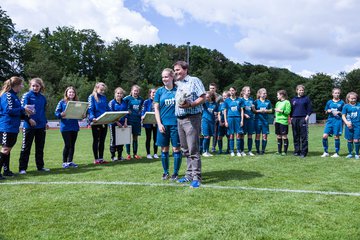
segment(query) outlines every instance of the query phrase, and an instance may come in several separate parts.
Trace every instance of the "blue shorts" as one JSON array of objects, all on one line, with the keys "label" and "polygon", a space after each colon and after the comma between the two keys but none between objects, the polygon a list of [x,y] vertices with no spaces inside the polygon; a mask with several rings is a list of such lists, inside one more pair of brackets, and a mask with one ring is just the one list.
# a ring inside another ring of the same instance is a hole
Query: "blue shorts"
[{"label": "blue shorts", "polygon": [[218,130],[218,136],[221,137],[225,136],[227,133],[227,128],[224,126],[220,126],[220,125],[219,123]]},{"label": "blue shorts", "polygon": [[132,133],[133,135],[137,135],[140,136],[141,134],[141,122],[127,122],[129,123],[127,124],[132,126]]},{"label": "blue shorts", "polygon": [[243,134],[243,130],[241,126],[240,125],[241,120],[240,117],[229,117],[228,120],[228,127],[227,131],[228,135],[239,134]]},{"label": "blue shorts", "polygon": [[215,123],[210,121],[206,119],[202,119],[201,125],[202,133],[203,136],[212,136],[214,135]]},{"label": "blue shorts", "polygon": [[334,136],[338,136],[342,135],[342,131],[343,125],[342,119],[331,119],[326,122],[326,123],[324,131],[324,134],[327,134],[331,136],[334,135]]},{"label": "blue shorts", "polygon": [[360,127],[354,127],[354,126],[350,129],[347,127],[345,127],[345,139],[348,140],[360,139]]},{"label": "blue shorts", "polygon": [[255,123],[253,118],[244,118],[243,130],[244,134],[246,134],[251,135],[255,133],[255,127]]},{"label": "blue shorts", "polygon": [[162,147],[166,147],[170,146],[170,140],[173,147],[180,147],[180,142],[179,138],[177,125],[164,125],[165,129],[165,133],[160,133],[159,128],[157,131],[157,136],[156,145]]},{"label": "blue shorts", "polygon": [[267,124],[255,124],[255,130],[256,134],[267,134],[271,133],[269,131],[269,125]]}]

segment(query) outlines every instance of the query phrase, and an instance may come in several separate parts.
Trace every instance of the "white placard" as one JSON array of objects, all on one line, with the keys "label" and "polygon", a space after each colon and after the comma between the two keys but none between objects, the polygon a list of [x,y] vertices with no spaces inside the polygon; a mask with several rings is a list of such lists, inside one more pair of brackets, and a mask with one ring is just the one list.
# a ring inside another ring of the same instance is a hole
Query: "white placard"
[{"label": "white placard", "polygon": [[144,124],[156,124],[157,122],[156,123],[155,113],[153,112],[146,112],[144,116],[144,118],[142,122]]},{"label": "white placard", "polygon": [[132,126],[129,126],[125,128],[123,127],[119,128],[121,127],[116,126],[115,129],[115,143],[116,145],[120,145],[131,144],[132,140]]},{"label": "white placard", "polygon": [[83,119],[86,112],[88,108],[89,104],[88,102],[73,101],[69,101],[67,104],[64,113],[65,111],[65,117],[62,118],[66,119]]},{"label": "white placard", "polygon": [[109,112],[106,112],[102,114],[102,115],[97,118],[97,122],[92,123],[92,125],[96,125],[107,124],[113,123],[120,120],[120,118],[121,118],[128,114],[128,111],[113,111]]}]

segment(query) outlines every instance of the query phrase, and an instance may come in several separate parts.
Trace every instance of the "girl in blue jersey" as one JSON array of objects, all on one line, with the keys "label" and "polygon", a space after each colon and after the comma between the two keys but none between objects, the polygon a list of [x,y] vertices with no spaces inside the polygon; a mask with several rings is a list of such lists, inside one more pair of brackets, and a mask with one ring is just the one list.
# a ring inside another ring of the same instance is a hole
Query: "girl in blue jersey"
[{"label": "girl in blue jersey", "polygon": [[[126,128],[127,126],[127,121],[126,117],[122,117],[120,120],[114,123],[109,124],[110,134],[110,149],[111,157],[112,161],[116,161],[119,160],[121,161],[125,159],[122,157],[123,145],[116,145],[116,133],[115,128],[116,126],[122,128],[122,127]],[[125,92],[121,87],[117,87],[114,92],[114,99],[112,99],[109,103],[110,112],[111,111],[127,111],[127,105],[123,99]],[[115,155],[117,151],[117,158]]]},{"label": "girl in blue jersey", "polygon": [[[257,100],[255,100],[253,110],[255,113],[255,127],[256,137],[255,142],[257,153],[258,154],[264,154],[266,149],[267,143],[267,136],[269,133],[269,129],[268,114],[272,112],[272,106],[270,102],[267,98],[267,92],[265,88],[262,88],[258,90],[257,95]],[[260,152],[260,137],[262,134],[262,147]]]},{"label": "girl in blue jersey", "polygon": [[14,76],[4,82],[0,95],[0,136],[2,140],[0,143],[2,147],[0,151],[0,180],[6,179],[1,175],[1,169],[4,165],[4,176],[15,176],[12,172],[9,167],[10,161],[10,153],[17,140],[17,136],[18,136],[21,118],[25,117],[25,114],[30,115],[34,112],[27,106],[23,107],[17,95],[24,87],[22,79]]},{"label": "girl in blue jersey", "polygon": [[207,91],[206,96],[206,101],[203,105],[202,120],[201,130],[202,128],[202,134],[204,138],[203,141],[203,148],[204,154],[203,152],[202,156],[207,157],[209,157],[213,155],[209,153],[210,137],[214,135],[215,122],[215,118],[217,114],[218,110],[218,105],[216,101],[216,96],[214,92]]},{"label": "girl in blue jersey", "polygon": [[35,159],[38,172],[39,171],[51,171],[44,167],[44,150],[46,134],[46,131],[49,127],[47,123],[46,112],[47,101],[43,93],[45,91],[45,87],[42,79],[38,78],[34,78],[30,80],[30,91],[24,94],[22,98],[22,106],[25,107],[26,105],[34,107],[34,114],[29,117],[29,121],[24,121],[23,132],[23,142],[20,155],[19,164],[19,174],[25,174],[28,167],[29,158],[33,141],[35,140]]},{"label": "girl in blue jersey", "polygon": [[339,157],[340,143],[340,137],[342,133],[342,124],[343,126],[341,114],[343,106],[345,105],[344,101],[340,99],[341,90],[338,88],[333,88],[332,93],[333,99],[328,101],[326,104],[325,108],[325,112],[328,116],[328,119],[325,126],[322,142],[323,143],[324,153],[320,156],[323,157],[327,157],[329,156],[328,149],[328,137],[333,135],[334,136],[335,146],[335,153],[330,157]]},{"label": "girl in blue jersey", "polygon": [[[158,148],[156,144],[157,134],[157,128],[156,124],[143,124],[144,129],[145,127],[146,138],[146,142],[145,146],[146,146],[147,157],[148,159],[159,158],[157,154],[157,148]],[[144,116],[146,112],[154,112],[154,98],[156,90],[156,89],[153,88],[149,90],[149,98],[144,101],[142,112],[142,121],[144,118]],[[152,135],[153,137],[153,146],[154,154],[153,157],[150,153],[150,146]]]},{"label": "girl in blue jersey", "polygon": [[[226,99],[230,97],[230,93],[228,91],[224,91],[222,95],[222,97],[219,102],[218,120],[219,121],[218,132],[218,139],[219,154],[222,154],[223,152],[223,138],[225,135],[228,139],[227,131],[227,127],[225,125],[225,121],[224,112],[226,107],[225,102]],[[227,141],[227,151],[225,152],[229,153],[229,138]]]},{"label": "girl in blue jersey", "polygon": [[155,115],[157,123],[158,128],[157,139],[157,145],[161,147],[161,159],[163,170],[162,180],[165,180],[169,178],[169,147],[171,142],[173,150],[174,163],[174,167],[172,177],[171,175],[171,180],[176,181],[178,178],[178,173],[181,166],[181,156],[179,135],[178,134],[177,119],[175,115],[175,100],[176,88],[174,84],[174,71],[169,68],[165,68],[162,73],[162,81],[164,86],[159,88],[155,93],[154,102]]},{"label": "girl in blue jersey", "polygon": [[65,90],[63,99],[59,101],[55,110],[55,115],[60,121],[60,130],[64,142],[63,155],[63,160],[62,167],[65,168],[73,167],[75,168],[79,166],[73,162],[73,158],[75,149],[75,144],[77,139],[79,128],[79,124],[77,119],[65,119],[66,115],[65,111],[68,101],[78,101],[78,97],[76,91],[74,87],[70,86]]},{"label": "girl in blue jersey", "polygon": [[254,105],[254,101],[252,97],[250,96],[251,92],[250,87],[245,85],[242,89],[241,95],[243,100],[244,110],[244,123],[243,128],[244,134],[240,135],[240,147],[242,151],[241,154],[242,156],[246,156],[246,154],[244,151],[244,137],[245,133],[247,135],[248,155],[253,156],[255,155],[252,153],[253,139],[253,135],[255,132],[255,125],[254,127],[255,119],[255,115],[252,110]]},{"label": "girl in blue jersey", "polygon": [[236,133],[237,152],[237,156],[241,157],[240,144],[240,135],[244,133],[242,128],[243,124],[243,104],[242,99],[236,96],[236,91],[235,87],[230,87],[229,91],[230,93],[230,97],[225,100],[225,109],[224,113],[225,117],[225,125],[228,129],[229,141],[230,152],[231,156],[235,156],[234,151],[234,136]]},{"label": "girl in blue jersey", "polygon": [[[99,82],[95,84],[92,94],[88,97],[89,107],[88,111],[90,123],[97,123],[97,118],[110,109],[109,108],[107,99],[105,95],[105,90],[106,92],[107,87],[104,82]],[[102,124],[98,125],[94,124],[96,125],[91,125],[93,141],[92,147],[94,159],[94,164],[104,164],[109,163],[103,159],[104,155],[104,146],[107,133],[107,126]]]},{"label": "girl in blue jersey", "polygon": [[360,103],[357,102],[358,97],[357,93],[353,92],[349,92],[346,97],[347,104],[343,107],[342,114],[342,118],[344,122],[346,127],[345,130],[345,139],[349,142],[347,143],[348,149],[348,154],[345,158],[352,158],[353,156],[353,145],[355,145],[355,159],[359,159],[359,153],[360,125]]},{"label": "girl in blue jersey", "polygon": [[[132,144],[133,148],[133,157],[136,159],[141,159],[141,157],[137,154],[138,148],[138,138],[141,134],[141,114],[144,101],[142,97],[139,96],[140,92],[140,87],[137,85],[133,85],[131,89],[131,91],[130,95],[126,96],[124,100],[128,107],[129,114],[127,116],[127,123],[132,126],[132,132],[133,140]],[[126,147],[127,154],[128,154],[126,159],[131,161],[130,148],[130,144],[127,144]]]}]

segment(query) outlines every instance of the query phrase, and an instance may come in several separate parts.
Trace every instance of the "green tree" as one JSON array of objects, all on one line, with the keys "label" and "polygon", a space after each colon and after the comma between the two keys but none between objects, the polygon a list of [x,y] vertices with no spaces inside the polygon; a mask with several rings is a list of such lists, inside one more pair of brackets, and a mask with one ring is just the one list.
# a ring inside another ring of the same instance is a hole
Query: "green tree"
[{"label": "green tree", "polygon": [[0,7],[0,81],[4,81],[10,77],[14,74],[11,64],[14,58],[13,55],[13,51],[11,39],[15,33],[15,30],[14,25],[12,21],[8,16],[4,10]]}]

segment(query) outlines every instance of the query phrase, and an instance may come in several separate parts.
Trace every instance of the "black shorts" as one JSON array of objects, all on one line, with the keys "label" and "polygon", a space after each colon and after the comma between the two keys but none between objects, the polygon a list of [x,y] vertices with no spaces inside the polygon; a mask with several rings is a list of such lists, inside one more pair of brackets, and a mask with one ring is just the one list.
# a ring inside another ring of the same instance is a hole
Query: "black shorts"
[{"label": "black shorts", "polygon": [[18,133],[1,132],[0,133],[1,141],[1,145],[5,147],[10,147],[12,148],[15,144],[17,140]]},{"label": "black shorts", "polygon": [[276,122],[275,125],[275,134],[278,135],[287,135],[288,133],[288,129],[289,129],[288,125],[284,125]]}]

